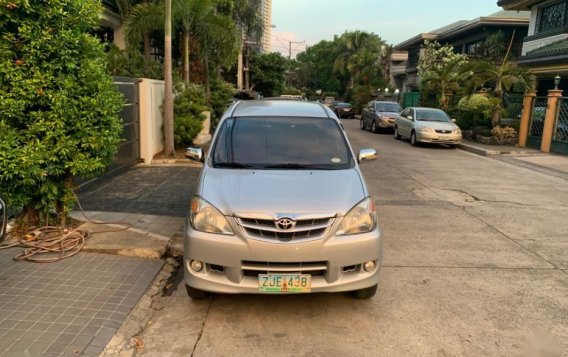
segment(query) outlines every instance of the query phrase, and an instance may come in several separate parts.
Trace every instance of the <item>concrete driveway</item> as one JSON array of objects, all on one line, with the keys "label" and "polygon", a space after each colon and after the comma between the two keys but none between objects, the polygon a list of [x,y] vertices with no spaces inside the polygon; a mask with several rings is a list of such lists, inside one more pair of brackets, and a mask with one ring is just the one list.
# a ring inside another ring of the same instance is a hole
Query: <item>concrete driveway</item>
[{"label": "concrete driveway", "polygon": [[359,130],[357,120],[343,120],[354,148],[373,147],[379,151],[379,160],[362,165],[368,185],[378,204],[379,216],[385,243],[384,260],[379,293],[373,299],[362,301],[352,299],[346,294],[322,294],[286,296],[218,295],[207,301],[190,301],[181,283],[173,295],[160,301],[160,309],[142,336],[145,346],[141,354],[147,356],[457,356],[568,356],[568,181],[501,161],[447,148],[411,147],[408,142],[394,140],[390,134],[375,134]]}]

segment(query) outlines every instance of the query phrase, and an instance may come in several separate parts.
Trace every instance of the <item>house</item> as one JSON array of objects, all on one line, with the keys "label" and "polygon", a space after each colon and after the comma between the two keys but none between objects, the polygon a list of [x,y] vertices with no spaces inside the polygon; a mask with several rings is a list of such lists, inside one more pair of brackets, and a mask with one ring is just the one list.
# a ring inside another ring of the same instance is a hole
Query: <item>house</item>
[{"label": "house", "polygon": [[547,95],[547,90],[554,88],[554,77],[559,74],[562,78],[559,87],[568,91],[568,0],[554,0],[550,1],[540,0],[499,0],[497,4],[507,10],[530,11],[530,23],[528,34],[524,39],[522,49],[522,54],[519,60],[519,64],[528,67],[532,73],[538,77],[538,95]]},{"label": "house", "polygon": [[564,97],[568,90],[568,0],[499,0],[497,4],[507,10],[530,11],[530,24],[528,34],[524,39],[519,64],[528,68],[537,78],[537,92],[526,94],[523,114],[519,131],[519,146],[527,146],[539,149],[544,152],[552,152],[564,154],[568,154],[568,98]]},{"label": "house", "polygon": [[439,29],[417,35],[395,46],[395,50],[408,52],[408,59],[404,73],[397,72],[393,73],[396,82],[402,82],[402,92],[418,92],[420,83],[417,68],[423,45],[426,40],[437,41],[442,44],[449,44],[453,46],[455,52],[465,54],[471,57],[484,57],[484,44],[491,35],[501,33],[506,44],[512,37],[513,43],[511,54],[514,61],[521,56],[523,38],[528,34],[530,13],[526,11],[501,11],[491,15],[470,20],[460,20]]},{"label": "house", "polygon": [[118,48],[123,49],[126,47],[124,28],[117,4],[115,0],[104,0],[102,1],[104,8],[103,12],[101,15],[101,26],[95,33],[104,43],[114,43]]}]

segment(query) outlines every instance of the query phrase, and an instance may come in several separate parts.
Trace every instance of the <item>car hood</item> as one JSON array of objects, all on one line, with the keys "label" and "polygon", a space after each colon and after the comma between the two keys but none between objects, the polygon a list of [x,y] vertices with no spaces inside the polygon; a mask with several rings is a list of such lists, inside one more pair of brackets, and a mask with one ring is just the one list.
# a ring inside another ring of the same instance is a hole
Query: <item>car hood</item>
[{"label": "car hood", "polygon": [[379,112],[379,114],[383,116],[394,117],[398,117],[399,115],[399,113],[397,112]]},{"label": "car hood", "polygon": [[427,127],[431,128],[435,130],[453,130],[459,128],[456,124],[452,123],[444,122],[417,122],[416,127]]},{"label": "car hood", "polygon": [[273,216],[322,215],[331,216],[336,215],[343,215],[366,196],[361,177],[357,169],[339,170],[258,170],[222,169],[204,168],[202,179],[199,192],[202,197],[216,207],[226,216],[245,216],[256,213]]}]

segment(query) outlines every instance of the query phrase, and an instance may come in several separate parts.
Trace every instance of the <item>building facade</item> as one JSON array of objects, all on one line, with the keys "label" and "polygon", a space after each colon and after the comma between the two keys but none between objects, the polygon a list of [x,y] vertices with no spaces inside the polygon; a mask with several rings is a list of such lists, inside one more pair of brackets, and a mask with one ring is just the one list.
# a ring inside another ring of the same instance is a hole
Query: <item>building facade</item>
[{"label": "building facade", "polygon": [[539,95],[546,95],[547,90],[554,88],[554,77],[559,74],[562,79],[559,87],[568,91],[568,0],[500,0],[497,4],[507,10],[530,11],[530,23],[528,34],[524,39],[522,47],[522,55],[519,60],[519,64],[527,67],[538,77],[538,87]]},{"label": "building facade", "polygon": [[272,0],[262,0],[261,7],[261,12],[263,28],[263,32],[261,38],[261,51],[264,53],[268,53],[272,52],[271,40],[272,34]]},{"label": "building facade", "polygon": [[422,46],[426,40],[437,41],[442,44],[449,44],[454,47],[454,52],[478,58],[484,57],[484,44],[491,35],[501,33],[507,45],[512,37],[513,41],[511,56],[515,61],[521,57],[523,38],[527,35],[529,28],[530,13],[526,11],[501,11],[485,17],[480,17],[470,21],[462,20],[458,21],[436,30],[415,36],[395,46],[395,50],[409,52],[405,72],[395,72],[395,81],[403,84],[402,92],[415,92],[419,91],[420,80],[417,69],[422,51]]}]

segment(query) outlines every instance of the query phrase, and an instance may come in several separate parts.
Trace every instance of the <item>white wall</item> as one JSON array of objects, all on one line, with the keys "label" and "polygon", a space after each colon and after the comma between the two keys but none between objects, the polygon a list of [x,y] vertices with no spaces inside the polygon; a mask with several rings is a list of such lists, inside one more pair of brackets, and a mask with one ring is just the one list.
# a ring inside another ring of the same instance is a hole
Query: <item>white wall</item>
[{"label": "white wall", "polygon": [[164,149],[163,124],[163,117],[161,109],[164,97],[164,82],[160,80],[146,79],[141,79],[139,86],[140,122],[140,155],[146,165],[150,165],[153,157]]}]

